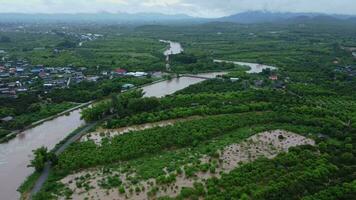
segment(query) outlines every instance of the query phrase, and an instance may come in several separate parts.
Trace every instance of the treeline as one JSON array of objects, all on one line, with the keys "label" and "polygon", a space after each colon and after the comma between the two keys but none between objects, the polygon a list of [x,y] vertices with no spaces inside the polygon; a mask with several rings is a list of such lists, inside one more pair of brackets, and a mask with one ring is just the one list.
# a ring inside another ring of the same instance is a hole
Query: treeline
[{"label": "treeline", "polygon": [[117,128],[121,127],[141,124],[145,123],[149,123],[172,119],[184,118],[192,116],[202,116],[224,114],[228,114],[248,112],[259,111],[266,111],[271,109],[271,104],[263,102],[258,102],[260,103],[256,103],[237,105],[231,105],[210,107],[207,105],[192,107],[180,107],[162,111],[156,112],[145,112],[123,118],[119,118],[108,120],[105,125],[106,128]]},{"label": "treeline", "polygon": [[317,116],[283,112],[250,112],[250,113],[227,115],[209,116],[202,119],[194,120],[186,122],[181,122],[171,126],[160,128],[155,128],[114,137],[111,139],[105,138],[99,147],[91,141],[77,143],[69,148],[65,153],[60,156],[59,169],[66,171],[93,166],[106,163],[111,163],[116,161],[136,158],[143,155],[159,153],[166,148],[171,148],[175,147],[180,148],[187,146],[193,146],[204,141],[237,128],[267,123],[293,124],[313,127],[327,135],[344,137],[340,134],[340,130],[348,128],[338,121],[332,118],[328,119],[318,118]]},{"label": "treeline", "polygon": [[110,80],[105,80],[98,82],[89,82],[85,81],[65,89],[56,89],[49,93],[46,97],[51,99],[55,102],[61,102],[65,101],[72,102],[81,102],[83,103],[92,100],[108,96],[112,93],[120,93],[122,85],[128,83],[136,85],[136,86],[146,84],[152,82],[152,80],[148,78],[131,78],[127,77],[125,78],[118,78]]},{"label": "treeline", "polygon": [[185,73],[194,73],[208,71],[222,71],[226,70],[239,69],[234,64],[224,63],[217,63],[213,62],[213,59],[208,56],[204,54],[193,53],[189,53],[183,52],[183,53],[171,56],[171,61],[172,69],[174,72]]},{"label": "treeline", "polygon": [[100,102],[96,103],[90,107],[83,110],[81,114],[82,119],[88,122],[95,121],[103,118],[106,116],[114,113],[120,116],[126,116],[130,114],[134,114],[135,112],[146,111],[149,109],[153,108],[155,104],[158,104],[158,100],[155,98],[141,98],[144,94],[142,88],[137,90],[133,90],[122,93],[118,95],[116,94],[112,94],[111,99],[107,99]]},{"label": "treeline", "polygon": [[276,116],[272,113],[248,113],[240,115],[232,115],[212,116],[201,119],[185,122],[178,123],[173,126],[149,129],[124,135],[110,139],[104,139],[102,145],[98,146],[91,141],[77,143],[69,147],[67,151],[60,155],[59,160],[58,170],[67,173],[73,170],[123,160],[133,159],[144,155],[155,154],[163,151],[168,148],[179,148],[196,145],[204,141],[238,128],[258,124],[270,123]]}]

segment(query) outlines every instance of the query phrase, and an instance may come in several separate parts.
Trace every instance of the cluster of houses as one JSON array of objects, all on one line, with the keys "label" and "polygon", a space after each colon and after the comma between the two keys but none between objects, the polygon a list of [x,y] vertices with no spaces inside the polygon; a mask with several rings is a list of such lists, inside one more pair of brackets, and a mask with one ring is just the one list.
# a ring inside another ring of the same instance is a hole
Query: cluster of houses
[{"label": "cluster of houses", "polygon": [[85,68],[63,67],[56,68],[52,67],[45,67],[42,65],[33,66],[29,64],[26,60],[18,60],[16,61],[0,61],[0,97],[12,97],[16,98],[20,92],[21,93],[28,92],[34,90],[32,86],[38,84],[39,80],[45,90],[56,88],[63,88],[67,87],[72,83],[78,83],[85,80],[93,80],[93,77],[85,76],[83,72],[87,69]]},{"label": "cluster of houses", "polygon": [[[78,68],[72,66],[62,67],[46,67],[42,65],[38,65],[34,66],[30,65],[28,61],[24,60],[8,61],[0,61],[0,97],[9,97],[16,98],[20,93],[31,92],[35,91],[38,86],[42,87],[43,91],[47,92],[56,88],[65,88],[71,86],[69,85],[77,84],[83,81],[96,82],[101,79],[111,79],[117,77],[127,76],[136,77],[144,77],[153,75],[145,72],[128,72],[127,70],[119,68],[112,71],[106,71],[96,75],[86,75],[87,68],[84,67]],[[132,85],[128,84],[124,87],[127,88],[133,87]]]}]

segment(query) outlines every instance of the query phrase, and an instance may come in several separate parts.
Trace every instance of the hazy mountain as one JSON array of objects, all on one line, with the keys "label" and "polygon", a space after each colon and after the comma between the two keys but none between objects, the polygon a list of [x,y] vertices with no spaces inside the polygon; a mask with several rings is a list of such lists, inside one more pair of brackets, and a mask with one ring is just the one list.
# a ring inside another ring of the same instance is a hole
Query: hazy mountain
[{"label": "hazy mountain", "polygon": [[284,13],[278,12],[256,11],[252,11],[250,12],[245,12],[225,17],[213,19],[200,18],[196,18],[186,15],[169,15],[157,13],[137,13],[133,14],[123,13],[96,13],[88,14],[90,13],[67,14],[32,14],[6,13],[0,14],[0,22],[21,22],[25,23],[38,22],[46,22],[50,23],[57,22],[87,22],[106,23],[113,24],[117,23],[121,24],[125,23],[146,24],[160,24],[183,23],[193,23],[216,22],[243,23],[243,24],[260,23],[291,23],[308,21],[315,22],[335,22],[339,21],[352,22],[355,16],[343,15],[332,15],[316,13]]},{"label": "hazy mountain", "polygon": [[138,13],[134,14],[124,13],[97,13],[93,14],[89,13],[67,14],[34,14],[12,13],[2,13],[0,16],[0,22],[94,22],[117,23],[131,23],[138,22],[142,23],[153,22],[159,22],[180,21],[195,20],[195,18],[185,15],[168,15],[157,13]]},{"label": "hazy mountain", "polygon": [[246,12],[240,13],[233,15],[216,19],[216,21],[228,22],[241,23],[268,23],[291,22],[300,22],[304,20],[309,21],[313,20],[316,21],[325,21],[332,20],[330,21],[339,20],[346,20],[350,19],[355,16],[343,15],[332,15],[317,13],[288,13],[274,12],[256,11],[252,11],[250,12]]}]

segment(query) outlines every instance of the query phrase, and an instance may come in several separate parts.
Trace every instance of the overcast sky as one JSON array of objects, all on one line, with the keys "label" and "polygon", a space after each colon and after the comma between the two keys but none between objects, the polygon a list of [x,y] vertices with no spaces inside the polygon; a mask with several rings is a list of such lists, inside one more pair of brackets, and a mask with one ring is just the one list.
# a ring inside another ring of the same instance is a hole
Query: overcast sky
[{"label": "overcast sky", "polygon": [[43,13],[74,13],[83,12],[87,13],[104,12],[127,12],[131,13],[140,12],[158,12],[168,14],[187,14],[192,16],[205,17],[218,17],[233,14],[240,12],[254,10],[258,10],[298,12],[317,12],[326,13],[349,14],[356,14],[356,0],[0,0],[0,12]]}]

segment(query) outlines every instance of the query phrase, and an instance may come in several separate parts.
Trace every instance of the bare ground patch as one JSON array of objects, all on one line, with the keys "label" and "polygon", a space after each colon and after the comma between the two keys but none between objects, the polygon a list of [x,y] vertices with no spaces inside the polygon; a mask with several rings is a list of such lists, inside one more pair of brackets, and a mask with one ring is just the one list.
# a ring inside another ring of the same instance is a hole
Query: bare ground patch
[{"label": "bare ground patch", "polygon": [[[129,177],[135,176],[135,174],[130,174],[115,172],[107,175],[100,170],[96,169],[85,171],[68,176],[60,181],[73,191],[71,198],[75,200],[90,199],[110,200],[133,199],[137,200],[154,199],[158,197],[165,196],[175,197],[179,194],[183,187],[193,187],[194,183],[203,183],[207,179],[214,177],[220,178],[222,173],[227,173],[244,163],[251,162],[260,157],[273,158],[282,152],[287,152],[289,148],[302,145],[315,145],[314,141],[303,136],[293,133],[281,130],[274,130],[260,133],[250,137],[242,142],[230,145],[217,152],[217,156],[213,158],[205,155],[200,158],[201,164],[205,164],[210,166],[214,166],[214,170],[198,171],[192,175],[187,173],[186,169],[190,167],[191,163],[181,167],[181,173],[177,172],[170,173],[166,172],[166,177],[173,177],[171,182],[162,184],[158,179],[150,179],[145,181],[141,181],[136,184],[132,184]],[[122,186],[109,189],[103,188],[101,182],[109,177],[119,178]],[[125,193],[120,193],[119,188],[125,188]],[[78,182],[85,186],[78,187]]]},{"label": "bare ground patch", "polygon": [[89,133],[82,137],[80,141],[86,141],[91,140],[95,142],[98,146],[101,142],[103,138],[111,138],[115,136],[135,131],[140,131],[157,127],[163,127],[168,126],[176,124],[175,123],[188,121],[201,118],[201,117],[197,116],[193,116],[191,117],[183,118],[179,119],[167,120],[157,122],[149,123],[138,125],[131,126],[114,129],[106,129],[100,128],[93,132]]}]

